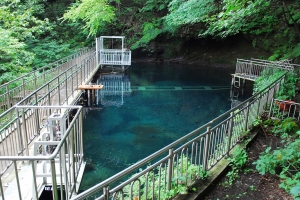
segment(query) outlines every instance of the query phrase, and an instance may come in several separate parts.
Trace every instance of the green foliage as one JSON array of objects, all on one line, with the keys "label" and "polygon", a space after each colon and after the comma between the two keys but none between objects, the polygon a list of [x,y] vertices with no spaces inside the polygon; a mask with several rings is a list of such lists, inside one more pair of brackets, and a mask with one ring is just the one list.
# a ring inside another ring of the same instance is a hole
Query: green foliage
[{"label": "green foliage", "polygon": [[297,137],[297,134],[296,134],[299,129],[299,125],[297,123],[294,118],[285,118],[280,124],[276,125],[275,124],[272,130],[272,134],[273,133],[276,135],[278,135],[284,140],[292,138]]},{"label": "green foliage", "polygon": [[4,83],[15,78],[21,74],[30,71],[35,55],[26,48],[27,46],[26,42],[30,39],[38,36],[48,30],[48,19],[41,20],[34,16],[43,11],[42,7],[36,2],[30,1],[22,1],[24,2],[7,0],[8,1],[0,1],[0,36],[1,34],[0,43],[0,71],[1,75],[0,80],[0,84]]},{"label": "green foliage", "polygon": [[300,197],[300,183],[298,183],[298,184],[291,188],[290,192],[294,198],[295,198],[299,199]]},{"label": "green foliage", "polygon": [[167,6],[170,1],[171,0],[147,0],[144,5],[142,9],[140,9],[140,12],[146,12],[161,11],[167,8]]},{"label": "green foliage", "polygon": [[269,68],[267,68],[267,69],[263,71],[259,77],[255,79],[254,85],[253,88],[253,95],[259,92],[268,87],[271,83],[275,81],[285,73],[287,71],[277,69]]},{"label": "green foliage", "polygon": [[133,44],[131,48],[133,50],[142,47],[146,47],[150,41],[151,41],[157,37],[160,34],[166,31],[167,30],[161,29],[160,30],[161,24],[161,20],[157,20],[159,21],[147,22],[146,21],[143,25],[143,29],[142,34],[143,36],[138,41]]},{"label": "green foliage", "polygon": [[259,117],[253,121],[253,126],[256,127],[262,124],[262,119]]},{"label": "green foliage", "polygon": [[[291,71],[287,73],[285,77],[285,81],[281,84],[280,89],[275,95],[276,100],[277,99],[284,100],[290,100],[295,96],[296,92],[296,83],[298,79],[297,74],[292,71]],[[253,94],[255,94],[261,91],[267,87],[273,82],[283,75],[286,71],[277,69],[268,68],[262,72],[261,76],[256,79],[254,83]]]},{"label": "green foliage", "polygon": [[242,171],[242,169],[245,164],[247,160],[247,153],[245,149],[238,148],[237,147],[233,153],[232,157],[228,158],[228,159],[230,162],[229,166],[231,166],[232,170],[227,173],[228,180],[225,182],[224,186],[228,185],[232,185],[232,184],[235,179],[239,177],[238,173]]},{"label": "green foliage", "polygon": [[287,118],[278,125],[275,125],[272,131],[276,134],[280,134],[284,147],[273,150],[269,147],[262,153],[257,161],[253,162],[256,166],[256,168],[260,174],[264,174],[269,173],[274,174],[279,173],[279,177],[281,178],[281,183],[279,187],[283,188],[295,198],[299,198],[300,173],[300,154],[299,150],[300,144],[300,134],[299,127],[295,120],[291,118]]},{"label": "green foliage", "polygon": [[290,72],[286,74],[284,83],[282,85],[281,83],[280,90],[278,92],[274,97],[280,100],[291,100],[296,94],[296,89],[297,91],[296,84],[297,80],[298,82],[298,77],[295,72],[290,71]]},{"label": "green foliage", "polygon": [[[168,172],[168,168],[158,167],[147,174],[139,177],[139,184],[135,183],[132,188],[132,195],[137,197],[140,192],[142,199],[158,198],[158,194],[160,194],[160,199],[168,199],[178,194],[187,194],[187,187],[186,183],[188,183],[192,180],[196,180],[194,179],[199,178],[205,179],[208,175],[208,172],[202,170],[202,166],[197,166],[191,163],[185,155],[181,155],[177,162],[174,162],[173,174],[173,178],[171,184],[171,190],[167,190],[164,186],[164,183],[168,180],[165,180]],[[125,195],[125,199],[131,199],[130,194],[131,196],[131,186],[127,184],[123,189]],[[148,197],[145,196],[146,184],[148,187]],[[154,190],[154,198],[152,195],[152,190]]]},{"label": "green foliage", "polygon": [[104,26],[108,23],[112,22],[115,16],[115,8],[109,5],[107,0],[82,0],[79,2],[77,2],[71,5],[70,9],[65,13],[63,17],[65,20],[69,20],[73,22],[80,21],[78,20],[83,20],[85,23],[84,29],[90,33],[88,34],[95,37],[99,30],[99,28]]},{"label": "green foliage", "polygon": [[48,37],[45,38],[41,40],[34,40],[29,43],[28,44],[28,50],[31,50],[36,56],[36,57],[33,61],[33,65],[37,68],[43,67],[44,66],[52,62],[72,54],[73,52],[69,49],[70,45],[68,44],[60,43],[60,44],[56,41]]},{"label": "green foliage", "polygon": [[168,25],[173,26],[178,26],[197,23],[202,22],[204,22],[208,16],[215,12],[217,8],[216,8],[213,0],[192,0],[188,1],[178,0],[175,0],[171,1],[168,7],[170,12],[166,17],[166,21]]}]

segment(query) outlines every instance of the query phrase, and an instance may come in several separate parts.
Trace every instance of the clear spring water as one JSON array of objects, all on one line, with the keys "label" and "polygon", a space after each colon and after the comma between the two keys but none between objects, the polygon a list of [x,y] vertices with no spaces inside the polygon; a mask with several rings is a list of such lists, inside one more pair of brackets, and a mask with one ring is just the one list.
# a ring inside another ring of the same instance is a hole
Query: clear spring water
[{"label": "clear spring water", "polygon": [[[132,92],[128,95],[123,97],[123,106],[102,106],[100,101],[97,109],[89,111],[84,122],[84,151],[87,164],[80,190],[84,190],[100,182],[122,170],[132,164],[156,151],[200,126],[208,122],[231,108],[230,94],[231,74],[234,73],[234,69],[219,68],[211,66],[198,66],[167,64],[133,63],[126,71],[132,86]],[[115,100],[121,102],[122,96],[114,96]],[[137,89],[142,87],[146,90]]]}]

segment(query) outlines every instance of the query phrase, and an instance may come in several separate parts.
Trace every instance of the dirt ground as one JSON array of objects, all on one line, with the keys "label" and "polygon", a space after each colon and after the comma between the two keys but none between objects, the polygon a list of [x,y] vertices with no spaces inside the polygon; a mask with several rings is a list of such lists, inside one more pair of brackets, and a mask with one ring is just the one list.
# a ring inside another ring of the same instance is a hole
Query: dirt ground
[{"label": "dirt ground", "polygon": [[266,131],[261,130],[257,136],[247,148],[248,158],[243,170],[245,173],[239,173],[239,177],[234,181],[232,185],[224,184],[228,179],[226,176],[226,174],[217,181],[209,192],[204,199],[207,200],[237,199],[250,200],[256,199],[257,200],[291,200],[293,199],[290,195],[286,193],[284,189],[279,188],[280,181],[278,177],[279,176],[267,174],[262,176],[256,171],[255,167],[252,163],[257,160],[261,152],[265,151],[268,146],[272,146],[272,149],[277,148],[280,144],[280,139],[274,136]]}]

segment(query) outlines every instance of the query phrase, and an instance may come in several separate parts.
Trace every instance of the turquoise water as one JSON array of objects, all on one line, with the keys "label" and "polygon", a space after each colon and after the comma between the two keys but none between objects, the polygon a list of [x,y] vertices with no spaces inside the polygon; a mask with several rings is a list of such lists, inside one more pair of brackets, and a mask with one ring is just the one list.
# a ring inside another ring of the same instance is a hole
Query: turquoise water
[{"label": "turquoise water", "polygon": [[192,66],[169,64],[134,63],[127,69],[126,74],[129,78],[131,85],[132,91],[129,95],[112,97],[117,101],[124,103],[120,106],[102,106],[100,101],[97,109],[89,111],[84,122],[84,147],[85,157],[87,164],[83,179],[81,186],[81,190],[86,189],[102,181],[170,143],[211,120],[221,114],[230,109],[231,104],[230,97],[230,93],[231,75],[234,71],[234,69],[219,68],[211,66]]}]

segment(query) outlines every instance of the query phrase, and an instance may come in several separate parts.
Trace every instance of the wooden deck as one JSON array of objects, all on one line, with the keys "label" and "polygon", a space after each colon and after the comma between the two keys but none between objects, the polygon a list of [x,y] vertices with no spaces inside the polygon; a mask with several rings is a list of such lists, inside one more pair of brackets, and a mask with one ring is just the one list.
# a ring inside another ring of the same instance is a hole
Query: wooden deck
[{"label": "wooden deck", "polygon": [[78,90],[99,90],[103,89],[103,85],[79,85],[78,88]]}]

